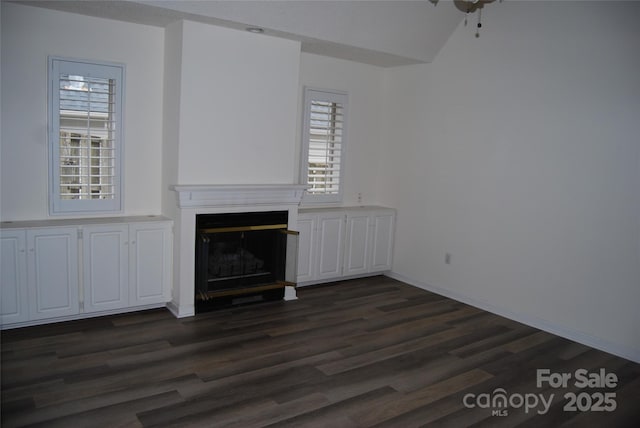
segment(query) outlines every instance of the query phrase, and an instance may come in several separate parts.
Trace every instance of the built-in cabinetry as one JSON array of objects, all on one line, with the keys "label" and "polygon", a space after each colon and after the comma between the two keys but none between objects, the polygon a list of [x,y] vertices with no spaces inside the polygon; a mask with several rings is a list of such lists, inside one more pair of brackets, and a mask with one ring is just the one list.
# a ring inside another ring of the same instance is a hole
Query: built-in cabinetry
[{"label": "built-in cabinetry", "polygon": [[78,294],[78,250],[77,229],[69,227],[61,227],[49,229],[16,229],[2,230],[1,241],[1,319],[3,324],[77,314],[79,305]]},{"label": "built-in cabinetry", "polygon": [[348,278],[378,274],[390,270],[392,262],[395,210],[381,207],[354,207],[345,208],[300,209],[298,217],[299,245],[298,268],[298,285],[308,285]]},{"label": "built-in cabinetry", "polygon": [[95,225],[83,227],[83,262],[84,308],[85,312],[90,312],[124,308],[149,304],[162,303],[169,300],[171,272],[172,242],[171,222],[134,222],[129,224]]},{"label": "built-in cabinetry", "polygon": [[172,221],[162,217],[150,216],[75,220],[34,221],[2,223],[1,236],[1,307],[0,318],[3,328],[69,319],[163,305],[170,300],[172,269]]},{"label": "built-in cabinetry", "polygon": [[99,225],[85,226],[82,231],[83,239],[83,272],[84,312],[91,312],[118,309],[127,307],[129,303],[128,270],[128,253],[129,237],[127,224]]}]

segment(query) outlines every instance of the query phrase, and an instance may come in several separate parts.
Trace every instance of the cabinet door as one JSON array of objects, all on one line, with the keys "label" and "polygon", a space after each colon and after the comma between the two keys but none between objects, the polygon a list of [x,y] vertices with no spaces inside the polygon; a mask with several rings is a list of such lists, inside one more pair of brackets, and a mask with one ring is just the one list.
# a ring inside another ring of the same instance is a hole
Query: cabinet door
[{"label": "cabinet door", "polygon": [[344,275],[355,275],[368,273],[370,268],[370,258],[369,254],[370,248],[369,240],[371,235],[370,231],[371,221],[371,217],[369,213],[359,214],[347,214],[345,248]]},{"label": "cabinet door", "polygon": [[130,242],[130,253],[129,264],[130,268],[129,279],[130,284],[129,297],[131,306],[148,304],[163,303],[170,300],[172,276],[172,259],[173,255],[172,240],[172,228],[171,223],[143,223],[137,224],[133,223],[129,226]]},{"label": "cabinet door", "polygon": [[315,261],[316,225],[317,223],[316,216],[310,215],[298,215],[297,230],[300,232],[298,244],[298,263],[297,282],[299,283],[315,279],[315,270],[316,266]]},{"label": "cabinet door", "polygon": [[79,314],[78,263],[78,238],[77,229],[72,227],[62,228],[34,229],[27,230],[27,280],[29,299],[30,319],[35,320],[63,316]]},{"label": "cabinet door", "polygon": [[26,233],[24,229],[6,230],[2,230],[0,238],[1,245],[0,250],[1,259],[0,274],[0,284],[1,288],[0,301],[0,322],[3,324],[25,321],[29,320],[27,289],[26,244]]},{"label": "cabinet door", "polygon": [[342,275],[343,257],[343,243],[345,226],[345,215],[341,213],[333,214],[322,214],[318,216],[318,270],[317,279],[326,279],[337,278]]},{"label": "cabinet door", "polygon": [[93,312],[123,308],[128,306],[128,230],[127,225],[96,225],[83,227],[83,258],[84,308],[85,312]]},{"label": "cabinet door", "polygon": [[393,246],[394,224],[395,215],[394,212],[384,212],[373,213],[372,255],[372,259],[371,272],[380,272],[392,269]]}]

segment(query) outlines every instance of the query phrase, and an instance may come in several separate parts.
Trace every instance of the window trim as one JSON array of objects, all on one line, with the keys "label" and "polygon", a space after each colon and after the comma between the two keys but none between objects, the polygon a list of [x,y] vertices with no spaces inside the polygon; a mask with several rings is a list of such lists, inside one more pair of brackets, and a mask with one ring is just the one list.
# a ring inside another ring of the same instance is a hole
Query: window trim
[{"label": "window trim", "polygon": [[321,101],[334,102],[342,104],[343,115],[342,134],[340,153],[339,184],[337,194],[312,194],[305,190],[301,203],[304,205],[338,205],[342,203],[344,190],[345,174],[344,176],[347,143],[348,137],[348,93],[343,91],[310,87],[305,86],[303,89],[303,121],[301,141],[300,176],[300,183],[308,185],[308,172],[309,140],[311,116],[311,105],[312,101]]},{"label": "window trim", "polygon": [[[125,77],[125,65],[120,63],[69,58],[54,56],[48,56],[48,131],[49,179],[49,215],[81,215],[119,213],[123,212],[123,152],[124,144],[123,140]],[[113,183],[114,199],[62,199],[60,193],[60,74],[73,74],[114,79],[116,83],[115,94],[115,114],[114,149],[115,153]]]}]

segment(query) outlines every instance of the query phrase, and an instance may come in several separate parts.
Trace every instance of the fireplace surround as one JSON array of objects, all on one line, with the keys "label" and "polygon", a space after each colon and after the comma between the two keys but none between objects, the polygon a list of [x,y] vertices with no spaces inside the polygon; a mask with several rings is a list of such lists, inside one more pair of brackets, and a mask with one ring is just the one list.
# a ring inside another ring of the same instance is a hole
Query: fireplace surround
[{"label": "fireplace surround", "polygon": [[[174,254],[172,299],[167,308],[177,317],[186,317],[195,315],[196,294],[195,289],[196,272],[195,253],[197,235],[196,230],[197,216],[205,214],[273,212],[286,212],[288,226],[297,224],[298,206],[307,185],[285,184],[245,184],[241,185],[177,185],[169,186],[177,198],[172,214],[174,221]],[[284,300],[292,300],[297,298],[295,288],[287,285],[284,289]]]}]

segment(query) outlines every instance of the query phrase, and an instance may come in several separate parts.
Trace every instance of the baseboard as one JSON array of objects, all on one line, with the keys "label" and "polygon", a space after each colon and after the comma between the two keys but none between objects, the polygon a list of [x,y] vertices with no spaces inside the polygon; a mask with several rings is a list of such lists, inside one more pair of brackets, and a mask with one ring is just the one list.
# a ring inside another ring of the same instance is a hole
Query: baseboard
[{"label": "baseboard", "polygon": [[285,289],[284,300],[287,301],[297,300],[298,299],[295,287],[291,286],[286,286]]},{"label": "baseboard", "polygon": [[128,313],[161,308],[165,307],[166,303],[157,303],[130,307],[96,312],[82,313],[66,316],[48,318],[5,324],[0,325],[0,330],[7,330],[17,328],[34,326],[62,322],[78,320],[99,317],[103,316],[124,314]]},{"label": "baseboard", "polygon": [[195,304],[180,306],[173,301],[171,301],[166,304],[167,309],[177,318],[183,318],[188,317],[195,316]]},{"label": "baseboard", "polygon": [[437,287],[394,272],[384,274],[389,277],[421,289],[435,293],[498,315],[585,345],[635,362],[640,364],[640,349],[625,346],[610,342],[604,339],[558,325],[537,317],[516,313],[506,308],[494,305],[484,301],[480,301],[443,288]]},{"label": "baseboard", "polygon": [[347,280],[365,278],[374,276],[387,275],[390,271],[377,271],[375,272],[370,272],[362,274],[349,275],[322,279],[306,281],[298,282],[296,286],[297,288],[315,285],[326,284],[336,282],[346,281]]}]

